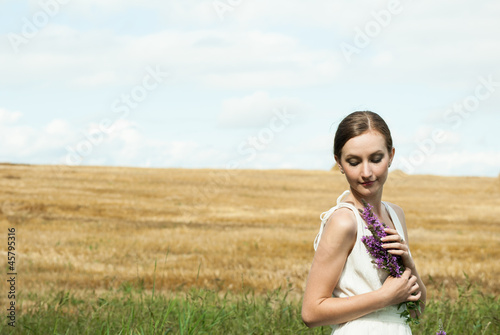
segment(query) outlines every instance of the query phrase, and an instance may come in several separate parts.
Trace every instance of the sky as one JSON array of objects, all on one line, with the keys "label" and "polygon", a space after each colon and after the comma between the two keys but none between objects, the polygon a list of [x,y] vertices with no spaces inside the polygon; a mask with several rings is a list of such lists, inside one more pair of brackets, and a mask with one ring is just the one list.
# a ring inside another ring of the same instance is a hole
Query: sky
[{"label": "sky", "polygon": [[42,0],[38,1],[0,0],[0,161],[13,163],[182,168],[329,170],[334,163],[331,144],[338,124],[349,113],[359,110],[370,110],[382,116],[391,129],[396,155],[391,169],[400,169],[409,174],[428,174],[452,176],[498,176],[500,171],[500,148],[498,130],[500,123],[500,19],[500,3],[495,1],[427,1],[233,0],[166,0]]}]

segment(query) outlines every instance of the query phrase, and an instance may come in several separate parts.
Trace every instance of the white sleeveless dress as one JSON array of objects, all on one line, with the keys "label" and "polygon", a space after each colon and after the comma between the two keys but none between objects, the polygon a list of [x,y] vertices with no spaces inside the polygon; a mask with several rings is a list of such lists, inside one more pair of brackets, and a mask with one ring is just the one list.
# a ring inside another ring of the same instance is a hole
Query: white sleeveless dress
[{"label": "white sleeveless dress", "polygon": [[[379,269],[371,262],[372,258],[360,238],[365,235],[371,236],[371,232],[366,228],[366,224],[359,212],[354,206],[348,203],[342,202],[343,198],[348,195],[350,191],[345,191],[337,200],[337,205],[326,212],[322,213],[320,217],[322,221],[319,232],[314,242],[314,249],[317,249],[324,227],[330,216],[337,209],[346,207],[352,210],[355,214],[357,221],[357,237],[353,248],[347,259],[338,283],[333,292],[332,296],[340,298],[353,296],[374,291],[380,288],[388,275],[386,271]],[[340,335],[348,334],[353,335],[411,335],[412,333],[410,328],[399,314],[403,309],[398,310],[396,305],[392,305],[354,320],[338,325],[332,325],[333,330],[331,334]],[[404,236],[404,232],[396,213],[387,203],[382,202],[387,209],[393,223],[400,236]]]}]

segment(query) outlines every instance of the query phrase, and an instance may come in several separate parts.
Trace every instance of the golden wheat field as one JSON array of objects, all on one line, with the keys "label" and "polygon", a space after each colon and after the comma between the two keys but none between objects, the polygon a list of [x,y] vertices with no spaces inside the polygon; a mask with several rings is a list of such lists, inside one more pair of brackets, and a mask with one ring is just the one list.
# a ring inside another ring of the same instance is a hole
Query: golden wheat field
[{"label": "golden wheat field", "polygon": [[[29,292],[46,292],[66,290],[76,293],[117,289],[126,285],[138,285],[158,291],[184,291],[191,287],[238,291],[252,289],[258,292],[284,287],[290,288],[297,298],[301,296],[313,255],[313,241],[320,225],[319,215],[334,205],[338,196],[348,187],[343,176],[333,171],[271,170],[152,169],[140,168],[47,166],[1,164],[0,181],[2,268],[6,268],[7,227],[16,227],[16,257],[18,277],[17,289],[26,297]],[[408,175],[396,170],[390,176],[384,191],[384,200],[398,204],[405,210],[412,253],[431,297],[437,293],[438,286],[454,287],[455,283],[464,281],[464,273],[486,293],[498,294],[500,290],[500,178],[474,177],[447,177],[424,175]]]}]

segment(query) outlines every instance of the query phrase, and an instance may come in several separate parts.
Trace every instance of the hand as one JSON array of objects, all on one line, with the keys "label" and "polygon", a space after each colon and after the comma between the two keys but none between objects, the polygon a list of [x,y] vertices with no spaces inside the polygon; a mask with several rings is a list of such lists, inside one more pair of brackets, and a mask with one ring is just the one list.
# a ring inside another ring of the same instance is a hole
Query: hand
[{"label": "hand", "polygon": [[388,235],[381,239],[383,243],[383,248],[388,249],[388,252],[394,255],[401,256],[404,266],[407,268],[415,269],[415,264],[409,253],[409,249],[408,246],[404,240],[398,233],[396,229],[385,228],[384,230]]},{"label": "hand", "polygon": [[418,301],[421,295],[421,291],[419,291],[419,286],[417,282],[417,276],[411,275],[411,271],[408,267],[399,278],[388,276],[380,290],[386,294],[391,305],[397,304],[408,301]]}]

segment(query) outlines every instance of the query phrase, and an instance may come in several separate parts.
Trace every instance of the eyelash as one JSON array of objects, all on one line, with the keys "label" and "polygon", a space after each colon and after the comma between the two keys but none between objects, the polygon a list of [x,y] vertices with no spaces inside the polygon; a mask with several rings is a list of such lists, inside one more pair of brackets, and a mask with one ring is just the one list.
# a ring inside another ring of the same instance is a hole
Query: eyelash
[{"label": "eyelash", "polygon": [[[349,165],[354,167],[358,165],[360,163],[358,162],[348,162]],[[381,162],[382,158],[380,158],[372,160],[373,163],[377,164]]]}]

